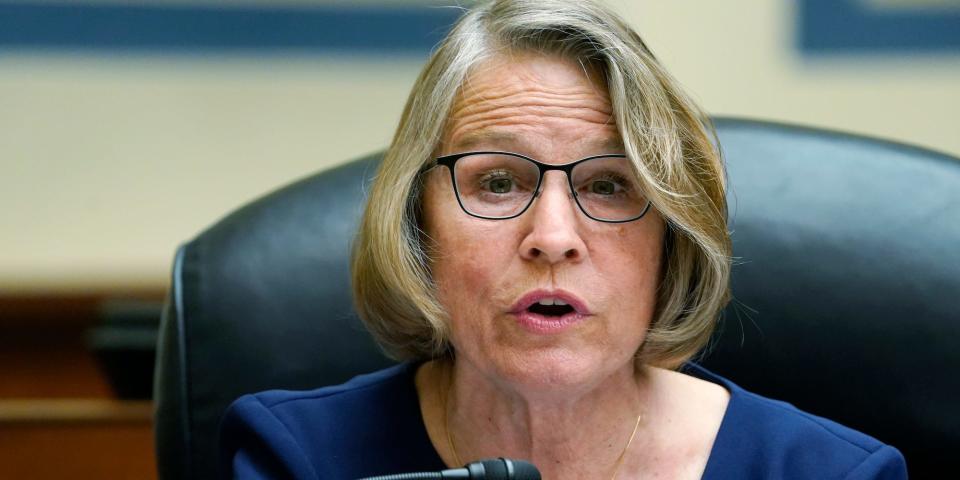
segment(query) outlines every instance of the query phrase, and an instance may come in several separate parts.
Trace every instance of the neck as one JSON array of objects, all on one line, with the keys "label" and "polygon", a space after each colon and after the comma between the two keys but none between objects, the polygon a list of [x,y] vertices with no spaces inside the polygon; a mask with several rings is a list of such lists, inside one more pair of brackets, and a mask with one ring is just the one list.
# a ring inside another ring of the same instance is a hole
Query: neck
[{"label": "neck", "polygon": [[467,462],[485,458],[503,456],[529,460],[539,467],[545,478],[608,478],[612,475],[633,434],[638,435],[634,445],[640,444],[643,433],[635,431],[647,397],[647,377],[631,364],[598,379],[590,385],[570,387],[544,393],[542,388],[526,390],[521,386],[506,385],[493,380],[464,361],[433,361],[424,371],[436,395],[434,423],[443,434],[436,438],[435,444],[453,443],[439,448],[448,463]]}]

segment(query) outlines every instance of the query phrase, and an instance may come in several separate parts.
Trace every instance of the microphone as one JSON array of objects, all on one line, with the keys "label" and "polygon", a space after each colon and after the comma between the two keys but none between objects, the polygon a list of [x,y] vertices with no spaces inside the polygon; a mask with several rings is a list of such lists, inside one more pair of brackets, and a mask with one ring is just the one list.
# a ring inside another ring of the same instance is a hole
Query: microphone
[{"label": "microphone", "polygon": [[419,479],[455,479],[478,480],[541,480],[540,472],[534,465],[525,461],[502,458],[490,459],[470,463],[461,468],[449,469],[438,472],[425,472],[387,475],[361,478],[357,480],[396,480]]}]

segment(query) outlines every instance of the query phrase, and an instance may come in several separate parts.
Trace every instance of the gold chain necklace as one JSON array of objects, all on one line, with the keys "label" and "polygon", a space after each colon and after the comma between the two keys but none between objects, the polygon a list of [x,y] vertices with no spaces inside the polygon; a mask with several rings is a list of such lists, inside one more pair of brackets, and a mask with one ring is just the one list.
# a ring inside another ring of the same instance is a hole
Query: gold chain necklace
[{"label": "gold chain necklace", "polygon": [[[459,467],[463,465],[452,438],[449,426],[448,399],[450,387],[452,384],[452,374],[448,366],[448,381],[442,395],[442,401],[444,428],[448,445],[454,458],[454,466]],[[623,450],[617,458],[611,480],[615,480],[628,450],[634,439],[637,432],[643,416],[643,411],[641,410],[637,417],[633,430]]]}]

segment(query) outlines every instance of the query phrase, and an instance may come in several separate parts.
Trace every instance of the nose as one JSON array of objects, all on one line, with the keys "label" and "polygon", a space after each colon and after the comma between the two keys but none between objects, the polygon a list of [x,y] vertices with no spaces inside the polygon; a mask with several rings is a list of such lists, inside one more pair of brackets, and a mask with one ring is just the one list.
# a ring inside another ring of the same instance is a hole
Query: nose
[{"label": "nose", "polygon": [[586,254],[586,247],[580,233],[581,220],[580,215],[563,172],[553,171],[545,174],[538,196],[530,207],[530,210],[520,217],[529,222],[529,227],[520,245],[520,254],[523,259],[534,261],[544,261],[551,264],[567,261],[581,261]]}]

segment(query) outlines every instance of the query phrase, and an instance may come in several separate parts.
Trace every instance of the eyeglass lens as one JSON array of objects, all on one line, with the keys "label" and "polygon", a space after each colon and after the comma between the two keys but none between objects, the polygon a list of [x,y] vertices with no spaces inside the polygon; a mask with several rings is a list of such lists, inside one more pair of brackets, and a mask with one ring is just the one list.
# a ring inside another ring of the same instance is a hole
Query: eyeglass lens
[{"label": "eyeglass lens", "polygon": [[[456,161],[454,174],[458,194],[463,207],[470,213],[481,217],[502,218],[514,216],[521,212],[533,201],[540,178],[538,165],[524,158],[512,155],[493,153],[485,153],[465,156]],[[586,214],[599,220],[616,221],[631,219],[640,215],[646,207],[647,201],[642,193],[629,159],[621,157],[598,157],[577,164],[573,169],[569,180],[577,202]]]}]

